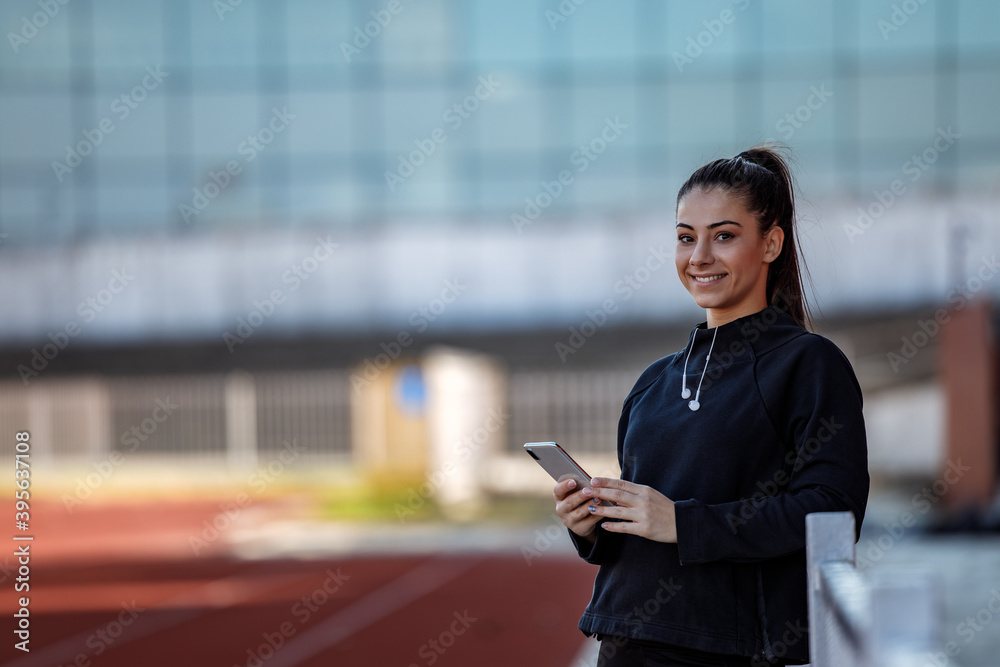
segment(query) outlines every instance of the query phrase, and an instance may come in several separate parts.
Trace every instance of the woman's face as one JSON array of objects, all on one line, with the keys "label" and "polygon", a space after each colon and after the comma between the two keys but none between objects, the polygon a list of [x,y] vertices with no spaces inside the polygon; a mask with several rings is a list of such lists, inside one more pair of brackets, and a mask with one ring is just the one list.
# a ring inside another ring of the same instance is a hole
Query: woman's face
[{"label": "woman's face", "polygon": [[741,199],[722,187],[707,190],[695,188],[678,203],[677,212],[675,261],[680,280],[700,307],[708,309],[708,326],[713,327],[766,308],[766,284],[768,265],[779,256],[784,232],[775,224],[762,239],[756,216],[746,209]]}]

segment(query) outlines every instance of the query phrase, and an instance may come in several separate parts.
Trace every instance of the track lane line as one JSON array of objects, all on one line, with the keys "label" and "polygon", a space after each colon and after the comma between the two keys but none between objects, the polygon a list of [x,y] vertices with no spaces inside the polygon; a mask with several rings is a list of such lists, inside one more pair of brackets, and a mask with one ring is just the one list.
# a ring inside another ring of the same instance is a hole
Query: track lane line
[{"label": "track lane line", "polygon": [[[86,647],[86,641],[98,631],[104,628],[118,616],[112,615],[109,621],[91,629],[63,639],[4,665],[4,667],[50,667],[68,660],[71,664],[78,654],[83,653],[91,657],[90,652]],[[152,620],[149,616],[136,618],[129,632],[124,633],[113,642],[115,648],[181,624],[204,614],[218,612],[220,608],[209,606],[200,606],[172,616],[168,614]],[[267,569],[270,563],[243,572],[207,581],[194,589],[183,592],[165,601],[165,605],[175,601],[191,600],[194,592],[245,579],[251,571]],[[268,586],[246,591],[243,599],[251,599],[262,593],[288,586],[288,579],[283,577],[280,581],[274,582]],[[148,607],[148,611],[171,611],[170,607],[158,607]],[[231,603],[240,601],[234,598]],[[310,575],[298,575],[304,578]],[[296,575],[286,575],[290,578]]]},{"label": "track lane line", "polygon": [[380,588],[331,616],[279,649],[268,662],[268,667],[293,667],[338,643],[396,611],[425,596],[485,561],[485,557],[466,558],[457,563],[446,557],[434,557],[384,585]]}]

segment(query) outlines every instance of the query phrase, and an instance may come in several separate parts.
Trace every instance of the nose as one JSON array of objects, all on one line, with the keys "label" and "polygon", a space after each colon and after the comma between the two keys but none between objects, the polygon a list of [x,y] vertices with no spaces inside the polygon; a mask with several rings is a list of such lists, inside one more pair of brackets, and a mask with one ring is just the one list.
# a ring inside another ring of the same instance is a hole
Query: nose
[{"label": "nose", "polygon": [[711,246],[708,239],[699,239],[696,244],[690,258],[690,265],[697,266],[707,265],[714,262],[714,258],[711,252]]}]

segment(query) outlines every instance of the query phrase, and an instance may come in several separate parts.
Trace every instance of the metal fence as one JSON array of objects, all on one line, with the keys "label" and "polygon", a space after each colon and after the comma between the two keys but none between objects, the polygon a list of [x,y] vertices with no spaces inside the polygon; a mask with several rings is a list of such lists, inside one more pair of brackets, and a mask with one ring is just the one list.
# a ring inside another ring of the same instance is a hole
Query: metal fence
[{"label": "metal fence", "polygon": [[939,642],[940,594],[937,580],[928,572],[886,573],[865,578],[855,567],[855,519],[851,512],[809,514],[806,519],[809,590],[810,667],[922,667],[926,662],[927,656],[937,649]]},{"label": "metal fence", "polygon": [[[16,381],[0,383],[0,433],[28,429],[39,449],[37,456],[59,461],[98,460],[115,451],[128,456],[169,459],[212,458],[247,466],[278,451],[294,438],[306,457],[315,456],[347,461],[354,457],[350,375],[345,369],[296,372],[193,374],[171,376],[43,378],[27,387]],[[498,454],[522,458],[521,445],[526,441],[552,440],[570,445],[575,453],[614,456],[617,428],[622,402],[637,377],[635,371],[601,370],[560,370],[514,371],[506,378],[509,416],[505,451]],[[13,445],[0,442],[0,453]]]},{"label": "metal fence", "polygon": [[508,378],[508,404],[511,412],[509,451],[519,450],[526,441],[555,441],[570,446],[575,453],[615,455],[617,427],[623,401],[638,377],[634,371],[605,370],[566,371],[513,371]]},{"label": "metal fence", "polygon": [[[305,459],[320,457],[332,460],[348,460],[352,456],[350,386],[347,371],[326,370],[300,372],[248,374],[243,373],[117,378],[95,377],[38,380],[28,387],[18,382],[0,383],[0,432],[31,431],[37,457],[60,461],[98,460],[115,451],[130,457],[154,459],[214,458],[231,463],[253,465],[292,443]],[[0,447],[12,448],[9,438]]]}]

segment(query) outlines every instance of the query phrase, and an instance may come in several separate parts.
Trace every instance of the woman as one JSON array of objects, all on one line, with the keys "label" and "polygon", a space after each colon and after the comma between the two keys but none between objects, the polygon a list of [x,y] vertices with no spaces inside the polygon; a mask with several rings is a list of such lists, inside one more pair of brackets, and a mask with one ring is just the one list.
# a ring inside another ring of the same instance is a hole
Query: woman
[{"label": "woman", "polygon": [[[829,339],[806,330],[807,314],[794,235],[794,194],[789,169],[778,151],[763,145],[700,167],[679,190],[676,207],[676,268],[682,284],[708,316],[693,328],[685,348],[652,364],[644,371],[623,403],[617,446],[621,479],[596,478],[584,489],[567,479],[553,487],[557,511],[584,560],[600,565],[591,600],[580,621],[580,630],[601,640],[599,666],[664,665],[780,665],[808,663],[805,516],[811,512],[853,511],[859,531],[866,507],[869,483],[861,390],[848,359]],[[613,500],[618,506],[598,503],[595,499]]]}]

